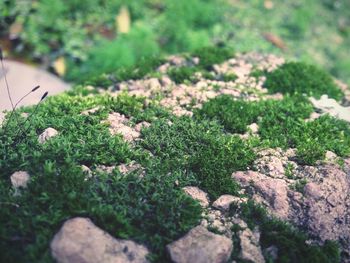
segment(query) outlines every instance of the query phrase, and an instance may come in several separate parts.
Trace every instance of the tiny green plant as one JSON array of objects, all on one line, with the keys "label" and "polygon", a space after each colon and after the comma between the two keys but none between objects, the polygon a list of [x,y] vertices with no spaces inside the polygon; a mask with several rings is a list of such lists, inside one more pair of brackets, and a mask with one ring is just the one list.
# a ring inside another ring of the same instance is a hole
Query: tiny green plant
[{"label": "tiny green plant", "polygon": [[[19,130],[13,139],[11,146],[15,145],[21,140],[25,137],[31,126],[31,119],[35,114],[41,102],[47,97],[48,93],[49,92],[45,92],[36,106],[35,109],[32,114],[31,114],[22,122],[20,122],[16,113],[15,112],[20,102],[21,102],[28,96],[32,93],[38,90],[41,87],[38,85],[36,86],[19,99],[16,103],[14,103],[11,95],[10,88],[8,82],[4,65],[4,58],[2,49],[0,46],[0,57],[1,65],[4,77],[5,84],[8,96],[9,99],[11,104],[12,110],[5,124],[1,129],[1,131],[2,129],[4,134],[6,134],[10,123],[11,123],[13,119],[15,119]],[[29,122],[29,126],[25,130],[24,128],[27,122]]]}]

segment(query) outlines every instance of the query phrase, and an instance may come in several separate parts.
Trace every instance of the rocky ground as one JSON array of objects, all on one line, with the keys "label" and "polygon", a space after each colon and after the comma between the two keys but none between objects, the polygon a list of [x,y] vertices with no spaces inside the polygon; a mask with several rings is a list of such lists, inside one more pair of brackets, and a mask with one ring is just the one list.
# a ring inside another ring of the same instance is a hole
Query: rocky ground
[{"label": "rocky ground", "polygon": [[[252,147],[256,158],[248,168],[231,170],[228,176],[240,186],[237,194],[223,193],[218,196],[214,196],[200,184],[182,184],[180,179],[174,180],[174,187],[198,202],[201,208],[200,220],[189,229],[171,240],[163,247],[167,262],[191,262],[333,262],[334,258],[315,255],[315,261],[304,260],[302,254],[287,259],[282,257],[286,248],[277,241],[266,241],[270,233],[266,233],[266,226],[262,224],[252,224],[242,211],[253,203],[266,209],[266,221],[275,220],[288,223],[294,231],[304,233],[307,237],[300,246],[311,247],[323,247],[330,241],[334,241],[338,244],[341,255],[341,262],[350,262],[350,160],[348,156],[339,156],[326,148],[325,156],[312,165],[299,162],[297,148],[265,147]],[[195,118],[196,111],[213,98],[228,95],[234,99],[248,101],[283,100],[285,95],[281,93],[271,94],[264,85],[267,76],[252,74],[256,72],[272,72],[285,62],[282,58],[271,55],[249,54],[239,54],[221,63],[213,65],[209,72],[210,78],[202,72],[195,72],[190,80],[179,84],[168,74],[170,69],[200,65],[200,58],[194,57],[172,56],[151,74],[139,80],[129,80],[116,83],[106,88],[87,86],[84,90],[97,92],[112,99],[126,94],[145,97],[145,107],[155,102],[178,118],[185,116]],[[59,229],[52,235],[49,246],[52,257],[58,262],[148,262],[153,260],[148,256],[154,252],[146,243],[135,241],[133,237],[123,238],[97,224],[89,217],[89,213],[80,213],[87,215],[66,217],[61,221]],[[129,147],[134,150],[147,139],[144,131],[152,127],[157,118],[135,121],[134,117],[117,110],[106,109],[106,103],[93,103],[79,110],[77,116],[84,119],[106,110],[104,118],[99,124],[106,125],[111,136],[120,136]],[[101,172],[114,177],[116,172],[125,175],[136,172],[141,181],[148,177],[149,169],[147,165],[136,160],[111,163],[78,163],[85,175],[85,181],[93,182]],[[350,122],[350,90],[339,82],[338,84],[345,94],[343,100],[338,102],[325,96],[310,99],[314,111],[304,122],[312,121],[327,113],[336,118]],[[12,173],[10,180],[17,196],[21,196],[34,176],[25,170],[19,170]],[[237,135],[243,141],[249,142],[262,136],[259,123],[249,123],[246,133],[226,133],[230,136]],[[65,133],[63,129],[47,127],[36,139],[38,144],[45,145]],[[157,158],[157,151],[145,149],[151,160]],[[172,128],[174,120],[168,119],[168,126]],[[236,76],[225,81],[223,76]],[[285,234],[276,230],[278,238]],[[160,146],[159,151],[166,148],[165,144]],[[91,94],[86,97],[100,96]],[[296,247],[294,253],[299,253]]]}]

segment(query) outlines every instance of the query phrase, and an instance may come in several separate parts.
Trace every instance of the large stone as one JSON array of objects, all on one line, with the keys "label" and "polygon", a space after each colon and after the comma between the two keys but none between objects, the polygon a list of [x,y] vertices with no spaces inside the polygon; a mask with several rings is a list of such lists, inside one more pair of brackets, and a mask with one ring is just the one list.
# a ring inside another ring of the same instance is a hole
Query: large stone
[{"label": "large stone", "polygon": [[207,207],[209,204],[208,197],[206,193],[197,187],[192,186],[188,186],[182,188],[184,192],[195,200],[199,201],[200,205],[203,207]]},{"label": "large stone", "polygon": [[77,217],[66,221],[58,233],[56,234],[51,243],[51,254],[58,263],[123,263],[144,263],[148,262],[146,258],[148,251],[144,246],[137,244],[133,241],[116,239],[94,225],[90,219]]},{"label": "large stone", "polygon": [[257,231],[253,232],[248,228],[245,229],[239,232],[240,244],[241,247],[240,258],[244,260],[250,262],[259,263],[263,263],[266,261],[265,260],[262,254],[261,248],[259,243],[260,239],[260,233]]},{"label": "large stone", "polygon": [[252,194],[252,199],[257,202],[264,205],[273,215],[283,220],[286,220],[307,231],[316,243],[322,244],[327,240],[331,240],[338,241],[342,250],[342,261],[346,262],[350,262],[350,190],[350,162],[345,160],[343,169],[335,164],[328,163],[315,167],[303,165],[296,165],[293,175],[297,178],[304,178],[307,182],[300,192],[294,187],[298,180],[283,178],[284,179],[270,177],[268,173],[264,174],[257,172],[250,171],[240,172],[235,172],[232,177],[244,188]]},{"label": "large stone", "polygon": [[167,250],[170,255],[172,261],[176,263],[194,263],[192,262],[201,263],[226,263],[230,257],[233,247],[232,240],[226,237],[215,234],[210,232],[205,228],[201,226],[197,226],[191,230],[183,237],[167,246]]}]

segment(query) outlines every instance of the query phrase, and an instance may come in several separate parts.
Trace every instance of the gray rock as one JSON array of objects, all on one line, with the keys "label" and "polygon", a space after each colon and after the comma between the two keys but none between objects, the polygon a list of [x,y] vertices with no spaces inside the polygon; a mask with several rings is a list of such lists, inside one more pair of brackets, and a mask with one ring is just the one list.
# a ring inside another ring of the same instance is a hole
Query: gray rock
[{"label": "gray rock", "polygon": [[240,258],[249,262],[260,263],[264,263],[265,261],[264,257],[263,257],[259,242],[260,237],[260,233],[257,231],[254,233],[248,228],[245,229],[239,232],[240,244],[241,247]]},{"label": "gray rock", "polygon": [[188,186],[182,188],[185,193],[191,197],[196,200],[200,203],[202,207],[207,207],[209,204],[208,197],[206,193],[197,187],[192,186]]},{"label": "gray rock", "polygon": [[[307,179],[307,183],[303,189],[303,193],[298,192],[291,186],[295,185],[296,181],[285,178],[281,179],[271,177],[267,174],[249,171],[243,172],[235,172],[232,177],[243,187],[252,194],[252,199],[257,202],[265,206],[270,213],[280,219],[288,221],[308,232],[313,238],[315,243],[322,244],[327,240],[331,240],[338,241],[341,247],[342,255],[350,255],[350,184],[349,178],[350,162],[345,160],[343,169],[336,164],[326,163],[316,167],[299,165],[295,168],[295,175],[299,178],[303,178]],[[349,259],[341,258],[344,262]]]},{"label": "gray rock", "polygon": [[322,95],[320,99],[318,100],[314,98],[310,98],[310,100],[314,107],[320,110],[324,113],[326,113],[330,114],[330,115],[348,122],[350,122],[350,107],[344,107],[339,104],[336,100],[328,98],[328,95]]},{"label": "gray rock", "polygon": [[49,139],[58,135],[58,131],[50,127],[46,129],[45,129],[43,133],[39,135],[38,140],[40,144],[42,144],[49,140]]},{"label": "gray rock", "polygon": [[172,261],[176,263],[194,263],[192,262],[201,263],[226,263],[230,257],[233,247],[232,240],[223,236],[218,235],[210,232],[205,228],[201,226],[197,226],[191,230],[183,237],[167,246],[167,250],[170,255]]},{"label": "gray rock", "polygon": [[66,221],[58,233],[56,234],[51,243],[51,252],[54,259],[59,263],[96,263],[100,262],[107,263],[144,263],[148,262],[146,258],[148,251],[144,246],[139,245],[132,241],[115,239],[107,233],[95,226],[90,219],[77,217]]}]

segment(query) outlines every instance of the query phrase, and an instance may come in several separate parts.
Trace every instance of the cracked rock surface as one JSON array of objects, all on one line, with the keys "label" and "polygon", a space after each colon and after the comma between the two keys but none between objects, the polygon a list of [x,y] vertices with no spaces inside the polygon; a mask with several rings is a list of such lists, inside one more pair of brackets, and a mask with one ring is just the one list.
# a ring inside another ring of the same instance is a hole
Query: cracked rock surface
[{"label": "cracked rock surface", "polygon": [[[293,163],[293,179],[287,178],[283,173],[283,168],[288,162],[292,162],[285,153],[279,151],[272,150],[264,152],[266,155],[261,157],[256,163],[257,171],[234,172],[232,176],[240,185],[251,192],[253,200],[265,206],[275,216],[280,219],[291,222],[295,225],[305,230],[313,236],[315,243],[322,244],[327,240],[332,240],[339,241],[342,248],[347,258],[350,254],[350,183],[349,162],[346,160],[344,168],[334,163],[326,162],[315,167],[299,165]],[[299,178],[304,178],[305,182],[298,187],[295,187],[301,179]],[[271,162],[276,163],[275,170],[270,167]]]}]

